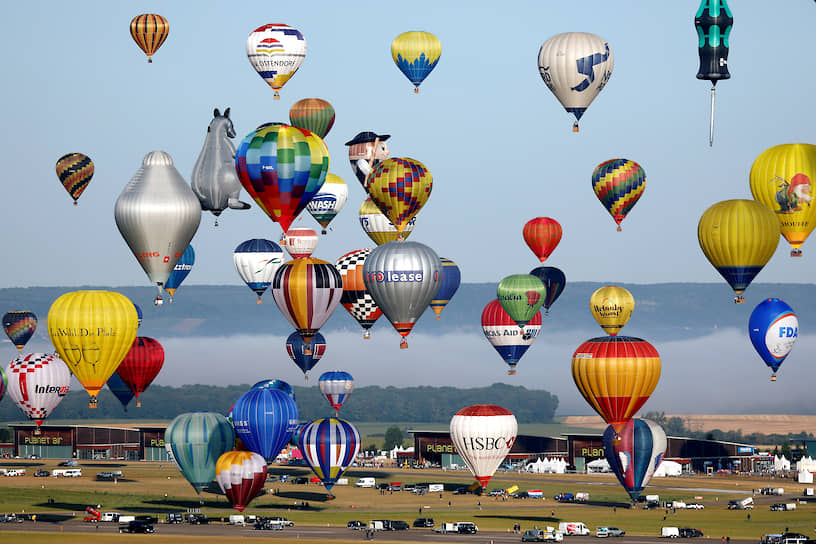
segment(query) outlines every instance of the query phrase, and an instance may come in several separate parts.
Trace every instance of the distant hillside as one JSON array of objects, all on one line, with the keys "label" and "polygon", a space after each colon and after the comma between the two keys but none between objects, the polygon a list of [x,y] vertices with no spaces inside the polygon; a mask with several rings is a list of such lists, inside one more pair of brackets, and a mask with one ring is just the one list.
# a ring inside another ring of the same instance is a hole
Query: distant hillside
[{"label": "distant hillside", "polygon": [[[732,291],[723,283],[621,284],[633,293],[637,307],[625,331],[657,341],[703,336],[723,328],[744,328],[751,309],[765,297],[781,298],[793,306],[801,322],[816,322],[816,290],[802,284],[758,284],[748,287],[745,305],[734,305]],[[270,295],[265,294],[263,304],[256,304],[254,295],[246,286],[185,286],[177,291],[175,301],[156,308],[151,304],[156,290],[151,287],[87,287],[113,290],[123,293],[140,306],[145,315],[140,335],[163,337],[208,336],[228,336],[238,334],[266,334],[289,335],[292,327],[282,316]],[[413,331],[432,334],[463,332],[481,335],[480,318],[483,307],[496,296],[494,283],[462,284],[438,322],[429,309]],[[602,283],[570,282],[545,319],[545,326],[554,331],[581,329],[588,330],[596,326],[588,310],[588,298]],[[0,288],[0,311],[27,309],[38,315],[42,325],[37,335],[45,334],[45,317],[52,302],[61,294],[76,289],[56,287]],[[322,330],[327,331],[359,331],[358,326],[348,313],[339,307]],[[375,327],[388,327],[383,318]]]}]

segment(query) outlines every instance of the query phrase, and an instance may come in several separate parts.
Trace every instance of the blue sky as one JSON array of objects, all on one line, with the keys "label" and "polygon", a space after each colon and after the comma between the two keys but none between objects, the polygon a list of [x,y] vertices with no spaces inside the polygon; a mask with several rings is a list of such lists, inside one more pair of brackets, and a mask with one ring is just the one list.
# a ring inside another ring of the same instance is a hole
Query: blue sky
[{"label": "blue sky", "polygon": [[[695,231],[700,214],[712,203],[729,198],[750,198],[747,175],[757,154],[774,144],[809,141],[816,116],[811,106],[814,84],[809,37],[816,10],[811,2],[787,2],[784,11],[757,1],[733,2],[734,24],[729,62],[732,79],[718,85],[715,146],[707,146],[709,83],[695,79],[698,63],[693,18],[698,2],[517,2],[444,3],[419,1],[404,5],[379,2],[331,3],[203,2],[79,2],[15,3],[6,7],[14,23],[3,32],[5,84],[2,89],[6,126],[2,156],[6,197],[3,208],[7,234],[0,243],[7,258],[0,272],[0,286],[65,285],[146,285],[148,281],[114,226],[113,201],[150,151],[167,150],[188,182],[214,108],[230,107],[239,140],[261,123],[287,120],[289,106],[302,97],[322,97],[334,104],[338,120],[326,139],[332,156],[331,170],[350,184],[350,199],[314,255],[332,261],[350,250],[372,245],[357,224],[357,210],[365,194],[350,170],[345,142],[362,129],[391,134],[391,155],[421,159],[434,175],[434,190],[412,236],[459,264],[464,282],[493,282],[538,264],[520,237],[524,221],[536,216],[554,216],[564,227],[563,240],[548,262],[563,269],[569,279],[613,282],[722,281],[700,252]],[[616,57],[612,79],[583,117],[580,134],[571,133],[572,121],[540,79],[535,61],[542,41],[563,31],[591,31],[607,39]],[[230,255],[239,242],[252,237],[278,238],[281,230],[256,207],[248,211],[225,211],[218,228],[207,213],[193,242],[198,262],[187,282],[208,284],[238,283]],[[243,45],[252,29],[269,22],[283,22],[302,30],[309,46],[305,63],[283,89],[280,102],[249,65]],[[619,232],[590,189],[590,177],[595,165],[615,156],[636,160],[647,170],[647,189]],[[418,95],[390,59],[390,40],[405,30],[429,30],[441,39],[444,54]],[[75,209],[55,176],[54,164],[59,155],[76,151],[90,155],[96,165],[95,178]],[[150,65],[129,36],[129,19],[142,12],[161,13],[171,22],[170,35]],[[757,282],[811,282],[815,250],[805,243],[803,259],[791,260],[785,240]],[[317,226],[307,214],[298,225]]]}]

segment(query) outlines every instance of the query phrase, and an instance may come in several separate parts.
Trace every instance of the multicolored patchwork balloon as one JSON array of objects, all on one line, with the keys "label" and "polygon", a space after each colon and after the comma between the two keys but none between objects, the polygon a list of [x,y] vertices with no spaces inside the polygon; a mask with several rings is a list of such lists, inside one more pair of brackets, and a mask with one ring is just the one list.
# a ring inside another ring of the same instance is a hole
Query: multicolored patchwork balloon
[{"label": "multicolored patchwork balloon", "polygon": [[9,338],[20,352],[36,331],[38,322],[34,313],[29,311],[10,311],[3,315],[3,328]]},{"label": "multicolored patchwork balloon", "polygon": [[617,231],[622,231],[620,224],[640,198],[646,186],[646,175],[642,167],[636,162],[626,159],[613,159],[604,162],[597,166],[592,175],[592,188],[598,198],[618,225]]},{"label": "multicolored patchwork balloon", "polygon": [[325,138],[328,133],[331,129],[335,120],[335,111],[331,104],[325,100],[317,98],[305,98],[294,103],[290,109],[289,114],[290,124],[294,126],[312,131],[321,138]]},{"label": "multicolored patchwork balloon", "polygon": [[296,29],[285,24],[267,24],[254,30],[249,36],[246,43],[246,50],[247,56],[252,66],[274,91],[274,99],[278,101],[280,90],[295,73],[301,65],[306,55],[306,41],[301,32]]},{"label": "multicolored patchwork balloon", "polygon": [[69,153],[62,156],[57,160],[56,167],[56,173],[60,181],[66,190],[73,199],[75,207],[77,204],[77,200],[87,187],[91,180],[94,174],[94,163],[89,157],[81,153]]},{"label": "multicolored patchwork balloon", "polygon": [[391,222],[399,233],[398,240],[402,239],[401,234],[425,204],[430,196],[433,184],[433,178],[425,165],[418,161],[408,158],[388,158],[375,165],[366,179],[365,188],[369,195],[380,210]]},{"label": "multicolored patchwork balloon", "polygon": [[441,55],[442,49],[440,40],[431,33],[419,31],[411,31],[402,33],[394,39],[391,45],[392,58],[397,66],[415,87],[414,92],[419,93],[418,87],[436,66]]},{"label": "multicolored patchwork balloon", "polygon": [[329,494],[333,486],[354,460],[360,448],[360,436],[355,426],[344,420],[336,418],[325,418],[316,420],[306,425],[300,432],[299,446],[304,458],[315,474],[323,483]]},{"label": "multicolored patchwork balloon", "polygon": [[152,55],[159,49],[166,39],[169,33],[169,25],[167,20],[162,16],[155,14],[142,14],[133,18],[130,24],[130,32],[133,39],[140,48],[144,51],[148,58],[148,63],[152,63]]},{"label": "multicolored patchwork balloon", "polygon": [[366,259],[372,250],[367,248],[352,251],[344,255],[336,262],[335,267],[340,274],[343,282],[343,293],[341,299],[341,304],[360,325],[364,330],[364,338],[367,339],[371,336],[369,330],[383,313],[366,287],[363,277],[363,267]]}]

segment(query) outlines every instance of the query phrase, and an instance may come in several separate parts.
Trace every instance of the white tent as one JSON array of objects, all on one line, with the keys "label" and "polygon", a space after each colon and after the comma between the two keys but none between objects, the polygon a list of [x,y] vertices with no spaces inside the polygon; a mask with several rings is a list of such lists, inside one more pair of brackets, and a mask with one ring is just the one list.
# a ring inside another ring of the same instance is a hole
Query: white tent
[{"label": "white tent", "polygon": [[654,473],[653,476],[656,477],[679,476],[682,472],[682,465],[676,462],[667,460],[663,460]]},{"label": "white tent", "polygon": [[807,471],[812,472],[816,472],[816,462],[809,456],[803,458],[796,463],[796,469],[798,472]]},{"label": "white tent", "polygon": [[538,458],[535,462],[527,464],[526,471],[534,473],[565,473],[567,463],[562,459],[558,459],[554,458],[552,459],[545,457],[544,459]]},{"label": "white tent", "polygon": [[807,483],[811,484],[814,483],[814,473],[807,470],[803,470],[798,473],[798,483]]},{"label": "white tent", "polygon": [[605,459],[597,459],[586,464],[587,472],[590,473],[602,473],[611,472],[611,468],[609,462]]},{"label": "white tent", "polygon": [[773,471],[785,471],[790,470],[791,466],[790,461],[783,456],[774,456],[774,466]]}]

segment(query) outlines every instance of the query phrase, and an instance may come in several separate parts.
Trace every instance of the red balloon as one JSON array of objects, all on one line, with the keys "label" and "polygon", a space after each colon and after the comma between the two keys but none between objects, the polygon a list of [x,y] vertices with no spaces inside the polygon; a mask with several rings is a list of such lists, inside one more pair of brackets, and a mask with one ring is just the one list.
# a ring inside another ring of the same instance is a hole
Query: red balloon
[{"label": "red balloon", "polygon": [[523,236],[526,243],[541,262],[545,261],[558,245],[562,236],[562,229],[560,224],[556,220],[546,217],[538,217],[527,222],[524,227],[523,232]]},{"label": "red balloon", "polygon": [[267,477],[267,466],[263,457],[257,453],[246,451],[231,451],[223,454],[216,460],[216,481],[235,509],[242,513],[246,507],[262,490]]},{"label": "red balloon", "polygon": [[138,400],[139,394],[145,391],[155,378],[162,368],[165,356],[163,348],[157,341],[149,337],[136,337],[131,348],[116,371],[119,376],[131,390],[137,399],[137,407],[141,406],[141,402]]}]

